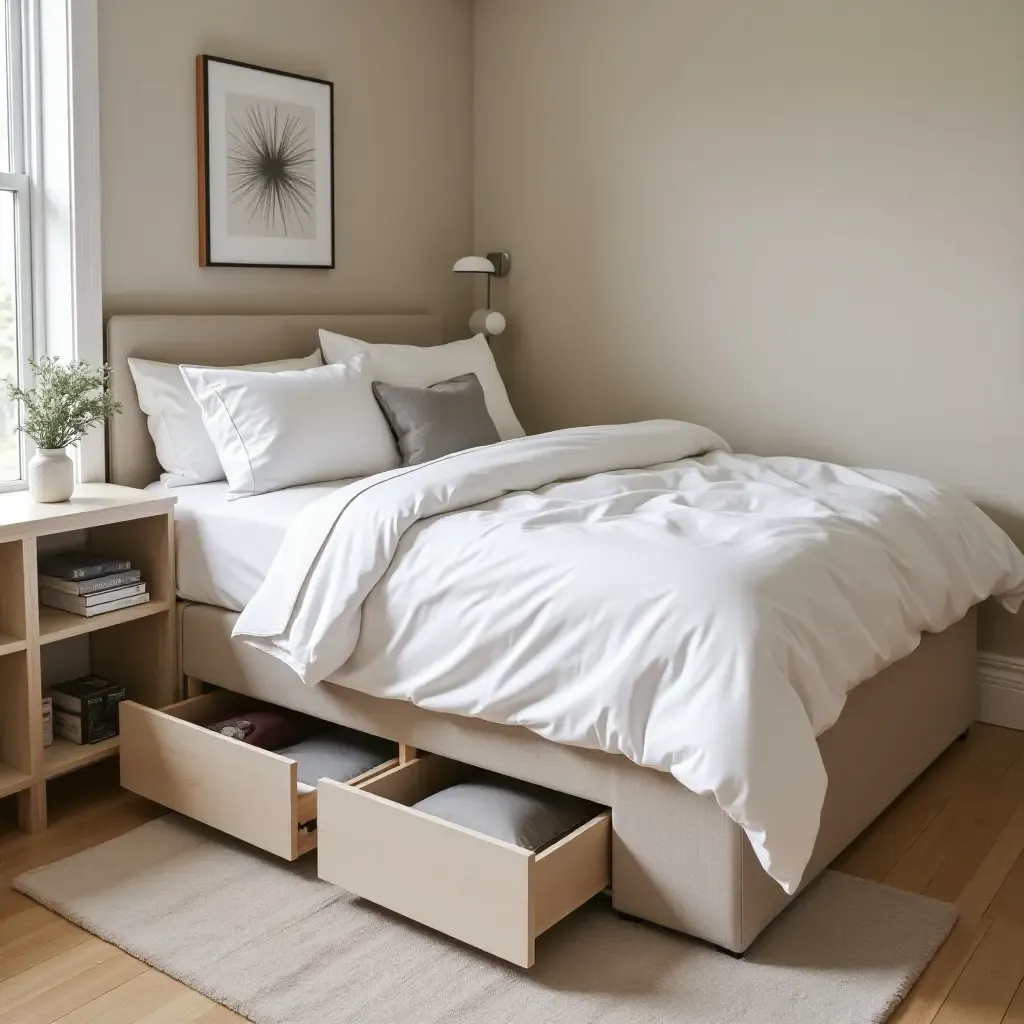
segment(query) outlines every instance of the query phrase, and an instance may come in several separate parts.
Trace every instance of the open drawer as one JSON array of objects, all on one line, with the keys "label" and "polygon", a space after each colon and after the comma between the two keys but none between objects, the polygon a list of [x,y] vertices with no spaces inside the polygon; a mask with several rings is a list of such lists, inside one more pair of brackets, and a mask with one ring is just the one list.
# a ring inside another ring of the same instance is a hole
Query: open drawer
[{"label": "open drawer", "polygon": [[[195,723],[212,721],[254,704],[252,700],[224,691],[203,695],[157,710],[127,700],[120,705],[120,763],[122,787],[291,861],[317,847],[317,791],[299,792],[296,761],[223,735]],[[398,762],[393,760],[341,785],[356,785]]]},{"label": "open drawer", "polygon": [[471,777],[475,769],[437,756],[426,755],[376,775],[356,788],[321,779],[319,786],[319,835],[318,860],[320,877],[364,898],[523,967],[533,966],[535,938],[610,884],[610,812],[602,812],[565,837],[536,853],[432,816],[409,806],[442,789]]}]

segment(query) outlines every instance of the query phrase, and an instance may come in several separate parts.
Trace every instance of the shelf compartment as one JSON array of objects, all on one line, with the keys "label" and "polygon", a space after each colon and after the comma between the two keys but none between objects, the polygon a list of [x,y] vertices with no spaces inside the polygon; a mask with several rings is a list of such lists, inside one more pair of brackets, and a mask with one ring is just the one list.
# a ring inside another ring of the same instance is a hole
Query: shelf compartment
[{"label": "shelf compartment", "polygon": [[120,745],[120,736],[92,744],[77,744],[59,737],[55,737],[53,743],[43,751],[43,774],[46,779],[51,779],[81,767],[117,755]]},{"label": "shelf compartment", "polygon": [[23,789],[31,780],[32,758],[32,725],[34,717],[29,685],[28,652],[23,649],[0,656],[0,796]]},{"label": "shelf compartment", "polygon": [[88,617],[79,615],[59,609],[43,606],[39,608],[40,643],[44,645],[155,615],[170,610],[170,602],[165,600],[152,600],[145,604]]},{"label": "shelf compartment", "polygon": [[31,775],[20,771],[6,764],[0,763],[0,798],[8,796],[27,788],[31,785],[33,780]]},{"label": "shelf compartment", "polygon": [[0,543],[0,655],[25,649],[26,627],[25,605],[24,550],[21,541]]},{"label": "shelf compartment", "polygon": [[0,631],[0,657],[8,654],[17,653],[26,650],[27,642],[11,634]]}]

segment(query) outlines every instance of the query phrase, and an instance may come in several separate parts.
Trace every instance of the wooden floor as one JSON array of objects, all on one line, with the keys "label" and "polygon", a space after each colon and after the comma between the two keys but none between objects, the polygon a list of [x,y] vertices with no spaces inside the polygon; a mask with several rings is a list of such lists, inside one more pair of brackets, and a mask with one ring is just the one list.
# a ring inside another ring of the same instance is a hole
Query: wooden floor
[{"label": "wooden floor", "polygon": [[[1024,733],[977,725],[968,738],[948,751],[834,866],[852,874],[955,902],[961,914],[953,933],[892,1020],[901,1024],[1024,1024]],[[117,788],[116,765],[103,763],[55,784],[51,793],[51,829],[33,839],[15,831],[11,801],[0,802],[0,1024],[189,1024],[217,1024],[242,1018],[56,916],[10,889],[10,880],[23,871],[96,844],[142,824],[160,812],[158,808]]]}]

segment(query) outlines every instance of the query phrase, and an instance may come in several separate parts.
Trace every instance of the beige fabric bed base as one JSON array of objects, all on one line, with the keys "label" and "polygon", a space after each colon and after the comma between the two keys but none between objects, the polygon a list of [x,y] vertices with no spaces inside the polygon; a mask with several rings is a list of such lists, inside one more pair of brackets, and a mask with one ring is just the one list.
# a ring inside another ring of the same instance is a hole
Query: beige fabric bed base
[{"label": "beige fabric bed base", "polygon": [[[613,903],[620,911],[706,940],[737,953],[743,951],[791,899],[763,872],[741,830],[722,813],[713,799],[692,793],[666,774],[638,767],[624,757],[551,743],[523,729],[422,710],[408,703],[372,697],[328,683],[307,688],[281,663],[229,637],[237,615],[221,608],[181,603],[181,672],[206,682],[498,772],[584,797],[613,808]],[[973,686],[976,647],[976,612],[941,634],[927,635],[916,652],[854,689],[839,722],[818,740],[830,779],[821,830],[805,884],[822,870],[974,721]]]}]

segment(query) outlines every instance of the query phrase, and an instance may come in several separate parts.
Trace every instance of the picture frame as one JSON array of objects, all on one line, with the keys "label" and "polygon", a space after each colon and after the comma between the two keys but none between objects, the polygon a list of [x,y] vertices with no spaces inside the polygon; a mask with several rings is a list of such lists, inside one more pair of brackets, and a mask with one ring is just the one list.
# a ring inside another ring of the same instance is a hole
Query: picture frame
[{"label": "picture frame", "polygon": [[334,110],[332,82],[200,53],[196,58],[197,131],[200,267],[253,267],[333,269],[335,265]]}]

